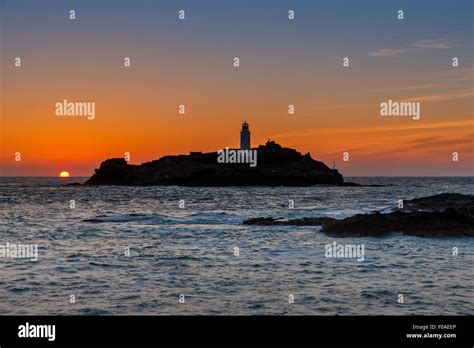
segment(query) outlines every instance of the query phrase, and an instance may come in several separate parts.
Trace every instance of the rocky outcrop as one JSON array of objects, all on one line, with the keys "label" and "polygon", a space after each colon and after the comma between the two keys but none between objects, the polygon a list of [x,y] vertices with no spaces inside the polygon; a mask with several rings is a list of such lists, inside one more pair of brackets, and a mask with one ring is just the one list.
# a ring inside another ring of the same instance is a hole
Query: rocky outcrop
[{"label": "rocky outcrop", "polygon": [[325,222],[331,221],[335,219],[325,217],[321,217],[307,218],[286,220],[282,218],[275,219],[270,217],[270,218],[259,217],[259,218],[250,219],[243,222],[243,224],[250,225],[262,225],[266,226],[281,225],[285,225],[308,226],[321,226]]},{"label": "rocky outcrop", "polygon": [[344,182],[339,185],[339,186],[348,187],[384,187],[389,186],[391,185],[387,185],[371,184],[367,185],[351,182]]},{"label": "rocky outcrop", "polygon": [[404,202],[404,207],[390,213],[375,212],[368,214],[360,214],[340,220],[322,217],[287,220],[268,218],[257,218],[245,221],[244,224],[255,225],[268,225],[322,226],[321,231],[338,237],[382,236],[391,233],[398,232],[409,235],[425,237],[474,236],[474,196],[468,195],[447,193],[438,195],[413,199]]},{"label": "rocky outcrop", "polygon": [[438,212],[402,212],[398,211],[390,213],[384,214],[377,212],[370,214],[360,214],[341,220],[328,221],[327,223],[323,224],[322,231],[329,234],[334,234],[340,237],[375,236],[380,236],[395,232],[400,232],[407,235],[411,235],[423,237],[464,236],[474,236],[474,221],[473,217],[474,209],[470,208],[450,209]]},{"label": "rocky outcrop", "polygon": [[271,140],[265,145],[260,145],[257,149],[257,165],[253,168],[247,163],[217,163],[218,153],[192,153],[188,155],[166,156],[154,161],[138,165],[129,165],[124,159],[118,158],[109,159],[103,162],[100,167],[90,179],[86,181],[85,185],[170,185],[193,186],[247,186],[251,185],[272,186],[306,186],[319,184],[338,185],[343,184],[343,176],[335,169],[331,169],[322,162],[312,159],[309,154],[303,155],[292,148],[283,148]]},{"label": "rocky outcrop", "polygon": [[403,208],[399,211],[442,211],[451,208],[459,208],[474,207],[474,195],[469,195],[453,193],[443,193],[437,195],[417,198],[409,200],[403,202]]}]

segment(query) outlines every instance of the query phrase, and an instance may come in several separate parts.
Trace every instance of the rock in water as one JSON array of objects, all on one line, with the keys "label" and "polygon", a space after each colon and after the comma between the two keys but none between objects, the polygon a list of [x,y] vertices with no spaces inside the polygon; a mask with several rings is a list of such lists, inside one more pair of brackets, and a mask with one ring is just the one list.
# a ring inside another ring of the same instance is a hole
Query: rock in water
[{"label": "rock in water", "polygon": [[381,236],[389,233],[400,232],[407,235],[411,235],[423,237],[474,236],[474,209],[470,208],[462,208],[456,209],[450,208],[444,211],[426,212],[402,212],[398,211],[385,214],[378,212],[370,214],[360,214],[341,220],[326,221],[323,225],[322,232],[342,237],[373,236]]},{"label": "rock in water", "polygon": [[272,226],[281,225],[310,226],[321,226],[323,223],[334,220],[334,219],[326,217],[321,217],[307,218],[286,220],[281,218],[276,219],[271,217],[267,218],[263,217],[259,217],[244,221],[243,224],[248,225],[255,225]]},{"label": "rock in water", "polygon": [[324,217],[305,217],[300,219],[286,220],[281,218],[261,217],[243,221],[247,225],[263,225],[267,226],[282,225],[307,226],[317,226],[322,225],[321,231],[336,237],[350,237],[381,236],[395,232],[422,237],[433,237],[474,236],[474,196],[450,193],[445,193],[437,195],[404,201],[404,209],[398,209],[389,213],[373,212],[369,214],[359,214],[340,220]]},{"label": "rock in water", "polygon": [[435,195],[426,197],[422,197],[404,201],[404,208],[400,211],[441,211],[450,208],[457,208],[474,207],[474,195],[469,195],[454,193],[443,193]]},{"label": "rock in water", "polygon": [[85,185],[170,185],[193,186],[248,186],[252,185],[267,186],[307,186],[319,184],[339,185],[343,183],[343,176],[335,169],[331,169],[322,162],[312,159],[309,154],[303,155],[292,148],[283,148],[271,140],[265,145],[260,145],[257,149],[257,165],[253,168],[247,163],[217,163],[218,153],[192,153],[188,155],[166,156],[154,161],[138,165],[129,165],[124,159],[118,158],[109,159],[103,162],[100,167],[90,179],[86,181]]},{"label": "rock in water", "polygon": [[404,207],[393,212],[384,214],[377,212],[369,214],[360,214],[341,220],[326,221],[321,228],[323,232],[341,237],[352,236],[379,236],[395,232],[400,232],[404,234],[425,237],[473,236],[474,236],[474,196],[451,193],[445,193],[436,195],[404,201]]}]

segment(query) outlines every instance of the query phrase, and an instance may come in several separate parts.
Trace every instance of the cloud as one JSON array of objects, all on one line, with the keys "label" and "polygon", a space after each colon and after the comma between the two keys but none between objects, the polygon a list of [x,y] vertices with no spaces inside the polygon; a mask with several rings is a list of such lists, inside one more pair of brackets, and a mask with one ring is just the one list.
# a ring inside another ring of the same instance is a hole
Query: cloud
[{"label": "cloud", "polygon": [[445,137],[437,136],[435,137],[425,137],[419,138],[410,142],[410,143],[405,146],[406,149],[431,149],[448,148],[454,146],[460,147],[464,145],[473,145],[473,138],[471,137],[465,136],[461,138],[457,137]]},{"label": "cloud", "polygon": [[360,162],[375,163],[386,161],[388,166],[396,160],[400,161],[397,165],[411,165],[423,162],[432,164],[449,162],[452,151],[460,152],[465,160],[471,160],[474,155],[474,142],[473,133],[474,119],[458,121],[441,121],[429,123],[389,124],[384,126],[360,127],[315,128],[290,131],[272,135],[269,137],[286,146],[293,147],[294,142],[302,145],[297,148],[302,152],[309,152],[316,154],[316,158],[323,160],[331,160],[341,158],[342,153],[347,151]]},{"label": "cloud", "polygon": [[369,56],[374,56],[379,57],[390,56],[399,55],[407,53],[411,51],[418,50],[415,48],[397,48],[395,49],[383,48],[377,50],[373,52],[369,52]]},{"label": "cloud", "polygon": [[437,78],[441,77],[448,80],[452,82],[468,81],[468,82],[472,83],[472,80],[474,80],[474,67],[470,66],[472,67],[461,68],[457,68],[455,69],[451,68],[439,71],[434,74]]},{"label": "cloud", "polygon": [[474,90],[470,89],[465,89],[467,90],[462,90],[458,91],[443,93],[436,94],[422,95],[401,100],[401,102],[435,102],[453,100],[468,98],[474,98]]},{"label": "cloud", "polygon": [[453,47],[453,44],[446,40],[440,39],[426,39],[424,40],[420,40],[410,44],[405,47],[397,48],[384,48],[378,49],[372,52],[369,52],[368,56],[381,57],[389,56],[402,55],[411,52],[422,50],[431,49],[447,49]]},{"label": "cloud", "polygon": [[348,109],[360,108],[365,107],[369,107],[373,105],[372,103],[348,103],[344,104],[340,103],[335,103],[331,104],[325,105],[319,105],[315,106],[312,110],[314,112],[327,111],[331,110]]},{"label": "cloud", "polygon": [[470,119],[465,120],[454,120],[425,123],[414,123],[383,126],[359,127],[340,127],[334,128],[330,127],[324,128],[307,128],[299,130],[287,131],[270,135],[270,138],[279,138],[283,139],[287,138],[316,137],[322,133],[331,135],[337,133],[344,135],[347,134],[356,134],[366,135],[376,133],[381,134],[383,133],[388,135],[394,132],[413,131],[421,131],[442,129],[445,131],[452,128],[467,129],[471,129],[474,125],[474,120]]},{"label": "cloud", "polygon": [[425,89],[430,89],[442,87],[442,85],[440,84],[419,84],[417,85],[413,85],[403,86],[388,88],[381,88],[374,90],[370,90],[363,92],[366,93],[379,93],[403,91],[407,91]]},{"label": "cloud", "polygon": [[451,43],[446,40],[420,40],[416,42],[408,46],[410,46],[419,49],[447,49],[453,47]]}]

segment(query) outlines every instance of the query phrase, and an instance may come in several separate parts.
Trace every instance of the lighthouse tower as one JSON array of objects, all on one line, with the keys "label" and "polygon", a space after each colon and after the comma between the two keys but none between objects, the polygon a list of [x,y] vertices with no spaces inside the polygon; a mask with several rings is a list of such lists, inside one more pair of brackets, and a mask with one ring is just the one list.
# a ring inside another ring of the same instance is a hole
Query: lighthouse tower
[{"label": "lighthouse tower", "polygon": [[251,145],[250,136],[249,126],[246,121],[242,124],[242,127],[240,141],[240,149],[251,149]]}]

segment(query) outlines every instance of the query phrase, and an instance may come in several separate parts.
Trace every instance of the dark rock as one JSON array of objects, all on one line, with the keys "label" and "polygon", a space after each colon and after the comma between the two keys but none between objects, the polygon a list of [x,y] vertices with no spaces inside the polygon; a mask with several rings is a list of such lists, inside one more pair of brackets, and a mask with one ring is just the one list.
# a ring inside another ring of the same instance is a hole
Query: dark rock
[{"label": "dark rock", "polygon": [[436,195],[412,199],[404,201],[403,207],[402,211],[441,211],[450,208],[474,207],[474,195],[468,195],[453,193],[444,193]]},{"label": "dark rock", "polygon": [[247,164],[217,163],[218,153],[192,153],[188,155],[166,156],[154,161],[138,165],[129,165],[123,158],[115,158],[104,161],[91,178],[86,181],[85,185],[170,185],[193,186],[248,186],[252,185],[267,186],[306,186],[320,184],[338,185],[343,183],[343,176],[335,169],[331,169],[322,162],[313,160],[309,154],[303,155],[292,148],[283,148],[274,142],[270,141],[265,145],[260,145],[257,149],[257,167],[251,167]]},{"label": "dark rock", "polygon": [[273,219],[275,218],[268,218],[260,217],[258,218],[250,219],[243,222],[243,224],[250,225],[263,225],[267,226],[278,225],[285,225],[308,226],[321,226],[325,222],[333,220],[332,218],[322,217],[307,218],[286,220],[281,218]]},{"label": "dark rock", "polygon": [[290,220],[267,218],[262,217],[243,221],[248,225],[278,225],[315,226],[322,225],[321,231],[338,237],[382,236],[391,233],[398,232],[409,235],[424,237],[474,236],[474,195],[445,193],[437,195],[404,201],[404,208],[388,213],[375,212],[368,214],[360,214],[340,220],[323,217],[307,218]]},{"label": "dark rock", "polygon": [[336,235],[340,237],[375,236],[381,236],[389,233],[398,232],[408,235],[437,237],[442,236],[474,236],[474,221],[473,217],[474,209],[470,208],[455,209],[451,208],[446,210],[437,212],[402,212],[398,211],[390,213],[384,214],[377,212],[369,214],[360,214],[341,220],[326,221],[322,227],[322,232]]},{"label": "dark rock", "polygon": [[355,187],[361,187],[364,185],[352,182],[343,182],[345,183],[341,183],[339,186]]},{"label": "dark rock", "polygon": [[390,213],[384,214],[377,212],[370,214],[360,214],[341,220],[328,221],[322,225],[322,232],[336,234],[341,237],[348,236],[377,236],[395,232],[400,232],[407,235],[424,236],[474,236],[474,196],[450,193],[444,193],[436,195],[412,199],[404,201],[403,208]]},{"label": "dark rock", "polygon": [[354,187],[385,187],[390,185],[386,185],[372,184],[368,185],[360,184],[352,182],[344,182],[342,183],[337,186]]},{"label": "dark rock", "polygon": [[92,218],[94,219],[86,219],[82,220],[83,222],[96,223],[100,223],[104,222],[103,220]]},{"label": "dark rock", "polygon": [[247,220],[244,221],[243,224],[248,225],[274,225],[281,222],[283,221],[278,221],[283,218],[279,218],[275,219],[271,217],[266,218],[264,217],[257,217],[259,218],[255,218]]}]

